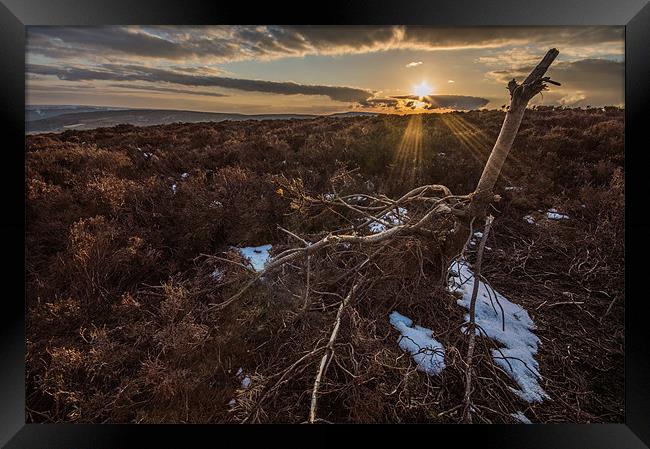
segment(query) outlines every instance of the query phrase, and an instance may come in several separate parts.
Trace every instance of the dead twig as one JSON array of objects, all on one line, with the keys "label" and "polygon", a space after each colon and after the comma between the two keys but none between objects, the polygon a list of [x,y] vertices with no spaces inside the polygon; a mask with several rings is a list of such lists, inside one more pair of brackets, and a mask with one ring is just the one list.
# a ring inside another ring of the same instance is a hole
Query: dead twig
[{"label": "dead twig", "polygon": [[321,382],[322,377],[324,376],[327,368],[334,354],[334,344],[337,337],[340,326],[342,313],[345,308],[349,303],[361,282],[361,280],[356,282],[341,303],[334,321],[333,329],[325,349],[325,353],[322,358],[315,379],[311,397],[311,403],[308,423],[314,423],[316,419],[318,392]]},{"label": "dead twig", "polygon": [[469,334],[469,341],[467,354],[466,383],[465,391],[463,400],[464,404],[463,420],[467,423],[471,423],[471,396],[472,366],[476,336],[475,327],[475,314],[476,302],[480,280],[481,265],[484,249],[493,219],[492,215],[488,215],[485,222],[485,226],[478,250],[476,262],[474,266],[474,280],[469,312],[469,322],[467,327]]}]

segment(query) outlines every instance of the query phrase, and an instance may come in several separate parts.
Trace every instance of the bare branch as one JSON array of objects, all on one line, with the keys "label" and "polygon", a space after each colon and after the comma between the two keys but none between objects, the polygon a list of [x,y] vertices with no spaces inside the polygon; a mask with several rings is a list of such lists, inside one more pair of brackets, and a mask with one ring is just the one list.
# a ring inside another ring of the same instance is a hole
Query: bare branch
[{"label": "bare branch", "polygon": [[480,278],[482,259],[486,241],[494,218],[490,214],[486,219],[485,226],[478,250],[476,263],[473,271],[474,275],[472,295],[470,300],[469,317],[469,322],[467,327],[469,334],[469,340],[467,356],[466,381],[466,386],[464,396],[464,420],[467,424],[472,422],[471,413],[471,390],[472,374],[473,358],[476,338],[475,325],[475,317],[476,301],[480,282]]},{"label": "bare branch", "polygon": [[362,280],[358,280],[353,286],[346,297],[342,301],[338,310],[334,323],[333,329],[325,349],[325,353],[322,358],[316,375],[312,392],[309,418],[308,423],[314,423],[316,419],[318,392],[322,378],[325,374],[327,368],[331,359],[334,355],[334,343],[337,337],[340,325],[342,313],[356,291]]}]

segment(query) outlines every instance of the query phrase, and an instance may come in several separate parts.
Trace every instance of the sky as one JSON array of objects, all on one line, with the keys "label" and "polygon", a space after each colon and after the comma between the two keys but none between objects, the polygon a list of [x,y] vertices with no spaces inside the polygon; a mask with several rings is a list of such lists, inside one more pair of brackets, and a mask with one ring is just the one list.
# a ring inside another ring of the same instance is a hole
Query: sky
[{"label": "sky", "polygon": [[323,114],[351,111],[402,113],[497,108],[508,102],[507,82],[514,77],[520,82],[551,47],[561,52],[547,75],[561,83],[535,98],[530,104],[559,105],[574,107],[624,105],[624,28],[607,26],[593,27],[495,27],[451,28],[412,26],[145,26],[59,27],[29,26],[27,32],[26,96],[28,105],[84,105],[247,113],[300,113]]}]

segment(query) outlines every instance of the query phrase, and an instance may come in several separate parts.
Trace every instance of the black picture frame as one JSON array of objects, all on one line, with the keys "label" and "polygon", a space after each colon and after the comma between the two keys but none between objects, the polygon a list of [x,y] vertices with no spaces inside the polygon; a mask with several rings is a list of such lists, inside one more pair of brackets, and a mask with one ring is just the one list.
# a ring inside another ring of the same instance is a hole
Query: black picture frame
[{"label": "black picture frame", "polygon": [[[648,152],[642,139],[646,119],[645,108],[650,105],[650,5],[647,0],[591,0],[548,0],[541,2],[523,2],[519,0],[481,1],[458,0],[454,1],[337,1],[293,3],[283,6],[275,2],[254,3],[156,0],[0,0],[0,113],[2,117],[4,170],[0,176],[0,190],[4,207],[0,228],[4,242],[4,285],[0,318],[0,443],[9,448],[100,448],[205,446],[247,446],[251,437],[277,439],[287,443],[312,444],[316,431],[321,444],[337,442],[341,428],[354,432],[361,430],[380,441],[398,433],[436,445],[445,440],[480,444],[481,448],[540,448],[638,449],[650,446],[650,361],[648,350],[647,318],[643,309],[647,301],[645,268],[650,250],[650,218],[646,218]],[[580,424],[468,426],[438,425],[431,430],[385,426],[291,426],[255,426],[251,427],[222,426],[25,424],[25,307],[25,266],[16,262],[25,259],[24,235],[25,217],[24,141],[25,73],[25,26],[32,25],[184,24],[424,24],[437,26],[536,25],[625,25],[625,133],[626,209],[625,424]],[[289,436],[288,431],[300,433],[295,437]]]}]

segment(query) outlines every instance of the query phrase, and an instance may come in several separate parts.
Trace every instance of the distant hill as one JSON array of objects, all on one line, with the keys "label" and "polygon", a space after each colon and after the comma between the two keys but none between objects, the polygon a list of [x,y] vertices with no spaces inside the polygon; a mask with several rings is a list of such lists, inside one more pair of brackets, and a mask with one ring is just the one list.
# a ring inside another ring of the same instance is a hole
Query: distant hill
[{"label": "distant hill", "polygon": [[122,108],[99,106],[67,105],[27,105],[25,111],[25,121],[27,122],[72,113],[78,113],[96,111],[121,110],[128,109],[126,108]]},{"label": "distant hill", "polygon": [[[258,114],[252,115],[236,113],[218,113],[178,110],[146,109],[124,109],[94,106],[43,106],[31,105],[26,108],[26,130],[28,134],[48,132],[60,132],[70,129],[81,130],[115,126],[119,124],[129,124],[137,126],[145,126],[167,124],[181,122],[192,123],[214,121],[239,120],[310,119],[320,116],[312,114]],[[374,113],[349,111],[342,113],[331,114],[332,117],[348,117],[377,115]]]}]

